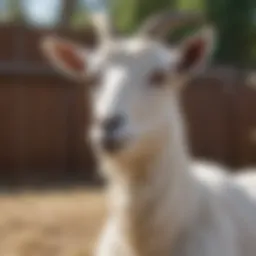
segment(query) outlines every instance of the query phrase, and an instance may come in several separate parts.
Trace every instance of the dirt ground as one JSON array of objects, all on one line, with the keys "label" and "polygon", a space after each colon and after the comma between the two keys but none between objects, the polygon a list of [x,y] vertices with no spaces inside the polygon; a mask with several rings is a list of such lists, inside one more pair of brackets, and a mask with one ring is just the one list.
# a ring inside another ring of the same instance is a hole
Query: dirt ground
[{"label": "dirt ground", "polygon": [[105,213],[105,201],[101,191],[89,189],[85,190],[77,189],[77,190],[46,192],[26,192],[13,195],[0,195],[0,256],[91,256],[101,228],[103,224]]}]

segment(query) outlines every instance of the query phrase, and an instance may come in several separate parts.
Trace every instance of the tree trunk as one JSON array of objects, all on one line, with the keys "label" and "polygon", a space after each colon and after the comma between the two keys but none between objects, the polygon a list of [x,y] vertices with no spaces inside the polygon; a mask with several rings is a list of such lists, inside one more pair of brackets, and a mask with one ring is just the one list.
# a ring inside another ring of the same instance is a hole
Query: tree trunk
[{"label": "tree trunk", "polygon": [[69,27],[71,18],[74,12],[76,4],[76,1],[74,0],[64,0],[62,12],[61,19],[59,26],[64,28]]}]

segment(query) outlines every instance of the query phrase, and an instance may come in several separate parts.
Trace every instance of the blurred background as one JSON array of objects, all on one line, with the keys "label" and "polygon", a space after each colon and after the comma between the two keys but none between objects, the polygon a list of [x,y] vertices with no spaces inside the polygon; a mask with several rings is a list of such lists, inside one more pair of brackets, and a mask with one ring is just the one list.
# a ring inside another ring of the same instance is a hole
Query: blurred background
[{"label": "blurred background", "polygon": [[[85,141],[86,133],[90,120],[90,115],[86,85],[74,83],[63,78],[55,72],[44,59],[39,49],[39,39],[46,34],[57,34],[77,41],[85,45],[92,46],[98,41],[90,24],[90,14],[96,11],[109,11],[117,28],[120,33],[128,34],[136,30],[145,19],[151,15],[163,10],[188,10],[201,12],[217,26],[219,35],[218,47],[211,68],[204,74],[193,81],[184,94],[184,103],[189,125],[191,150],[195,156],[217,161],[235,168],[256,164],[256,74],[254,68],[256,64],[256,1],[250,0],[144,0],[0,0],[0,117],[1,123],[0,142],[0,184],[4,186],[33,185],[37,186],[49,184],[81,182],[91,184],[98,179],[95,169],[95,162],[89,146]],[[190,26],[175,32],[170,39],[174,41],[197,27]]]},{"label": "blurred background", "polygon": [[[109,10],[116,26],[120,33],[128,34],[136,30],[146,17],[163,10],[189,10],[204,13],[208,20],[217,26],[219,35],[218,47],[211,66],[205,73],[193,80],[184,92],[183,99],[189,127],[189,136],[191,151],[195,157],[213,160],[231,167],[234,172],[243,167],[256,166],[256,0],[90,0],[0,0],[0,191],[0,255],[9,256],[42,256],[61,255],[74,256],[91,255],[90,251],[103,215],[102,195],[97,185],[101,183],[96,171],[97,166],[89,145],[85,139],[90,120],[90,109],[86,85],[72,82],[63,78],[50,67],[39,50],[39,39],[46,34],[57,34],[92,47],[97,41],[94,30],[90,25],[90,16],[91,12]],[[170,39],[174,42],[197,27],[190,26],[176,32]],[[31,192],[32,189],[49,188],[40,192]]]}]

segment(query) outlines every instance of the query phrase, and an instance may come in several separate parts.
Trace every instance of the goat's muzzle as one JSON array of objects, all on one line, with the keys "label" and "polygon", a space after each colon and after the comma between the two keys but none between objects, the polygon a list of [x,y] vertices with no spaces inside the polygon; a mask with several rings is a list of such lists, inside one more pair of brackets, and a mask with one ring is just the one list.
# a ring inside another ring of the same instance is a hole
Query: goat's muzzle
[{"label": "goat's muzzle", "polygon": [[100,122],[97,125],[98,135],[94,138],[97,145],[100,149],[100,150],[105,152],[106,153],[111,153],[111,154],[115,153],[121,149],[122,149],[125,143],[125,139],[124,136],[121,136],[122,131],[124,124],[124,119],[122,115],[115,115],[104,119]]}]

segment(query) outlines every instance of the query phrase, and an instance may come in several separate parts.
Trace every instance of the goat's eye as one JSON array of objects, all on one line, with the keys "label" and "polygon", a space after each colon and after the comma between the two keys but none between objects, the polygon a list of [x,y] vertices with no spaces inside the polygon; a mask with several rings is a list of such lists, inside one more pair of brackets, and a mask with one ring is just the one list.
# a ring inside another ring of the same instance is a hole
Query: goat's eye
[{"label": "goat's eye", "polygon": [[162,70],[157,70],[152,73],[151,73],[149,77],[149,81],[150,85],[155,86],[159,86],[164,85],[165,81],[166,83],[167,77],[167,73]]}]

